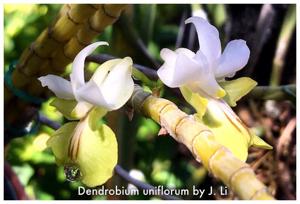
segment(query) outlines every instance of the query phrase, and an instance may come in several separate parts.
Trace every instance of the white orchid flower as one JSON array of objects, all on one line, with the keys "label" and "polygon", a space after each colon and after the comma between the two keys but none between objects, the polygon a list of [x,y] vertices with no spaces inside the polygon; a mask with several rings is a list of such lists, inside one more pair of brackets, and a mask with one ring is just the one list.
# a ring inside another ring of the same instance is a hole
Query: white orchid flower
[{"label": "white orchid flower", "polygon": [[179,87],[184,85],[190,88],[194,92],[203,94],[204,93],[215,98],[220,98],[224,96],[225,92],[219,85],[217,81],[224,79],[226,77],[233,77],[235,73],[244,67],[248,62],[250,51],[244,40],[234,40],[229,42],[225,48],[223,53],[221,55],[221,45],[218,30],[203,18],[194,16],[186,20],[185,23],[192,23],[195,25],[198,36],[200,49],[195,53],[185,48],[180,48],[174,51],[165,48],[161,50],[160,54],[165,63],[162,66],[158,71],[158,75],[163,82],[163,83],[172,88]]},{"label": "white orchid flower", "polygon": [[[248,149],[251,145],[268,149],[273,148],[257,136],[241,121],[228,104],[235,106],[237,100],[248,93],[256,84],[255,80],[245,77],[230,81],[224,81],[224,77],[230,77],[234,76],[236,72],[244,67],[247,63],[249,58],[250,52],[244,40],[234,40],[228,43],[223,53],[221,55],[221,48],[218,30],[202,18],[194,16],[186,20],[186,23],[193,23],[196,27],[200,48],[196,53],[184,48],[180,48],[174,51],[167,49],[161,50],[161,57],[165,62],[158,71],[159,78],[168,86],[173,88],[179,87],[182,94],[186,101],[193,106],[197,113],[194,115],[196,120],[209,128],[213,133],[216,141],[226,147],[238,158],[245,162],[248,154]],[[223,89],[217,82],[221,81]],[[170,132],[171,136],[175,133]]]},{"label": "white orchid flower", "polygon": [[43,87],[47,86],[59,98],[70,100],[76,100],[81,110],[84,110],[85,113],[94,106],[99,106],[109,111],[117,109],[124,105],[130,97],[134,88],[134,83],[131,77],[132,67],[133,62],[129,56],[122,59],[116,59],[108,61],[102,64],[96,71],[89,81],[85,83],[84,74],[84,66],[85,58],[93,52],[99,45],[109,45],[105,42],[96,42],[86,47],[78,53],[73,62],[72,69],[70,76],[70,81],[55,75],[48,75],[39,78]]}]

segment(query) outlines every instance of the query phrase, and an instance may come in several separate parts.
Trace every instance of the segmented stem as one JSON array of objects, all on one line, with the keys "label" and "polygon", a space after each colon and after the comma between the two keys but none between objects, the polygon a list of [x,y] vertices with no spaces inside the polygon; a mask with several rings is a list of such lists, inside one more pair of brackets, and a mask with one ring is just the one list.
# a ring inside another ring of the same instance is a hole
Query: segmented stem
[{"label": "segmented stem", "polygon": [[[118,18],[126,6],[119,4],[67,4],[62,7],[58,15],[52,24],[42,32],[34,42],[24,50],[12,75],[12,81],[15,88],[20,89],[34,96],[45,96],[47,89],[41,87],[40,83],[37,79],[37,77],[49,74],[54,74],[58,75],[62,74],[65,70],[66,65],[72,61],[79,51],[89,44],[98,35],[108,26],[114,23]],[[5,110],[10,114],[5,114],[5,121],[16,126],[26,125],[26,122],[22,121],[18,121],[19,117],[19,113],[24,111],[29,105],[15,96],[7,86],[4,87],[5,99]],[[25,121],[30,121],[31,117],[29,116]],[[8,106],[11,104],[15,104],[12,106]]]},{"label": "segmented stem", "polygon": [[154,97],[143,91],[140,87],[136,86],[130,102],[133,108],[141,112],[146,116],[151,118],[165,128],[175,140],[184,144],[193,154],[196,160],[201,161],[206,168],[216,177],[220,179],[228,186],[232,189],[239,198],[248,200],[251,199],[257,200],[264,199],[274,199],[268,192],[267,187],[260,181],[256,177],[254,172],[249,165],[236,158],[228,149],[217,142],[212,132],[204,125],[194,120],[194,118],[179,110],[175,104],[165,99]]}]

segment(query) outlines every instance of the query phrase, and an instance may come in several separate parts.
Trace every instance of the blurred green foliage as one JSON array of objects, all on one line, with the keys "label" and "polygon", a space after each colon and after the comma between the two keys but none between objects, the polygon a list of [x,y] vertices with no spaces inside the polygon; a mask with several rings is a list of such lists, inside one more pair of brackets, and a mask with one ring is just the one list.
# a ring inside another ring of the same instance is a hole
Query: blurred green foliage
[{"label": "blurred green foliage", "polygon": [[14,60],[18,59],[23,50],[29,45],[28,43],[34,41],[39,33],[47,27],[53,20],[60,8],[60,5],[50,4],[52,5],[34,4],[4,4],[4,43],[5,65]]}]

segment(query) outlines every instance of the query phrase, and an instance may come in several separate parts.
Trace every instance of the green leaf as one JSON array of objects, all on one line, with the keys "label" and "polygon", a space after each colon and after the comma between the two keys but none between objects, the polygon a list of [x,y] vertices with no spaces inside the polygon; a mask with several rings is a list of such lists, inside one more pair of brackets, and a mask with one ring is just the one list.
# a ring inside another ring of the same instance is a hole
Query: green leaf
[{"label": "green leaf", "polygon": [[228,81],[219,82],[220,86],[225,90],[227,94],[225,95],[223,99],[231,106],[233,107],[236,106],[236,102],[251,91],[257,84],[257,82],[248,77],[242,77],[237,79]]},{"label": "green leaf", "polygon": [[185,99],[196,111],[199,117],[202,118],[206,111],[208,100],[200,95],[201,94],[194,93],[188,88],[186,86],[182,86],[181,88],[180,86],[180,90],[182,94]]},{"label": "green leaf", "polygon": [[60,112],[69,120],[77,120],[83,118],[86,114],[92,107],[92,105],[88,103],[84,102],[78,102],[74,100],[68,100],[59,98],[55,98],[51,103],[52,106],[56,107],[56,109]]}]

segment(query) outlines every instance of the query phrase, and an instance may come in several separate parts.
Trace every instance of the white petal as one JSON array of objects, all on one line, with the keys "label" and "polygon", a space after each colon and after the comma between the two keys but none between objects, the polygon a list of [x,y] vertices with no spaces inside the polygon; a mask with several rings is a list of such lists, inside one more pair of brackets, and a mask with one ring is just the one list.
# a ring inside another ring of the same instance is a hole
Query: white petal
[{"label": "white petal", "polygon": [[90,80],[90,81],[76,91],[76,94],[78,98],[77,100],[78,100],[81,102],[87,102],[94,105],[103,107],[107,109],[107,108],[109,105],[106,101],[103,95],[99,86],[92,80]]},{"label": "white petal", "polygon": [[203,18],[194,16],[189,18],[185,21],[186,25],[188,23],[193,23],[195,26],[198,36],[199,44],[201,52],[205,55],[209,63],[210,64],[211,64],[219,58],[221,53],[221,47],[218,30],[207,21]]},{"label": "white petal", "polygon": [[104,80],[107,76],[109,72],[114,66],[122,61],[122,59],[113,59],[105,62],[98,67],[90,80],[93,80],[99,87],[103,82]]},{"label": "white petal", "polygon": [[187,85],[193,92],[198,92],[196,93],[202,94],[204,93],[212,97],[216,98],[220,98],[224,96],[225,95],[225,91],[220,87],[215,78],[213,74],[214,73],[209,72],[205,75],[202,75],[200,79],[198,81],[191,83]]},{"label": "white petal", "polygon": [[161,51],[161,55],[165,62],[160,68],[157,72],[159,77],[163,82],[163,83],[172,88],[179,87],[187,83],[197,79],[201,73],[201,68],[198,63],[197,61],[193,60],[195,53],[185,48],[180,48],[176,50],[175,51],[175,52],[168,49],[164,49]]},{"label": "white petal", "polygon": [[[208,63],[206,58],[200,49],[196,54],[193,59],[198,62],[198,72],[193,75],[197,78],[195,78],[188,83],[187,86],[194,92],[196,92],[202,94],[204,93],[210,96],[217,98],[223,97],[225,95],[225,91],[220,87],[216,80],[214,75],[213,68]],[[193,78],[193,76],[190,77]]]},{"label": "white petal", "polygon": [[188,49],[184,48],[179,48],[174,51],[179,54],[183,54],[190,58],[193,58],[195,55],[195,53]]},{"label": "white petal", "polygon": [[105,80],[104,81],[101,86],[101,91],[103,95],[109,106],[110,107],[106,107],[110,110],[114,110],[119,108],[125,104],[131,96],[134,88],[134,83],[132,78],[131,77],[132,69],[132,65],[133,63],[131,58],[129,57],[125,57],[125,58],[112,68],[112,69]]},{"label": "white petal", "polygon": [[176,58],[177,56],[176,52],[173,51],[167,48],[163,48],[160,52],[160,55],[162,59],[166,62],[171,63],[169,64],[174,64],[176,62]]},{"label": "white petal", "polygon": [[130,97],[133,91],[134,85],[133,81],[131,77],[132,65],[132,61],[130,57],[126,57],[113,67],[101,84],[95,81],[97,77],[87,83],[81,88],[77,92],[80,101],[86,101],[92,104],[103,107],[108,110],[114,110],[119,108],[125,104]]},{"label": "white petal", "polygon": [[160,79],[163,83],[169,87],[174,88],[177,86],[173,86],[173,81],[172,81],[175,70],[175,65],[172,66],[172,64],[165,62],[159,69],[157,72],[158,75]]},{"label": "white petal", "polygon": [[178,57],[177,57],[175,69],[172,81],[172,85],[176,87],[179,87],[190,82],[197,81],[203,74],[204,69],[203,68],[199,63],[191,58],[190,58],[183,54],[178,54]]},{"label": "white petal", "polygon": [[103,45],[108,45],[108,43],[106,42],[97,42],[89,45],[80,51],[75,58],[72,65],[72,71],[70,75],[71,82],[73,90],[74,93],[76,94],[75,90],[84,85],[85,84],[84,75],[84,66],[85,58],[93,52],[98,46]]},{"label": "white petal", "polygon": [[172,85],[172,81],[175,70],[177,55],[177,53],[169,49],[165,48],[161,50],[160,55],[163,60],[164,60],[164,64],[161,66],[157,72],[157,73],[159,77],[163,82],[165,84],[170,87],[174,88]]},{"label": "white petal", "polygon": [[247,63],[250,55],[250,51],[244,40],[233,40],[228,43],[221,57],[220,58],[219,64],[215,72],[215,73],[216,78],[233,77],[235,73],[236,72],[243,68]]},{"label": "white petal", "polygon": [[198,50],[196,54],[194,55],[193,59],[197,61],[201,66],[202,68],[203,66],[204,72],[208,73],[206,72],[213,72],[213,67],[209,65],[209,64],[206,57],[201,51],[202,50]]},{"label": "white petal", "polygon": [[38,78],[38,80],[40,80],[43,87],[48,86],[48,87],[58,98],[69,99],[74,99],[73,91],[72,90],[71,83],[65,79],[61,77],[59,77],[55,75],[46,75],[48,76],[43,76]]}]

